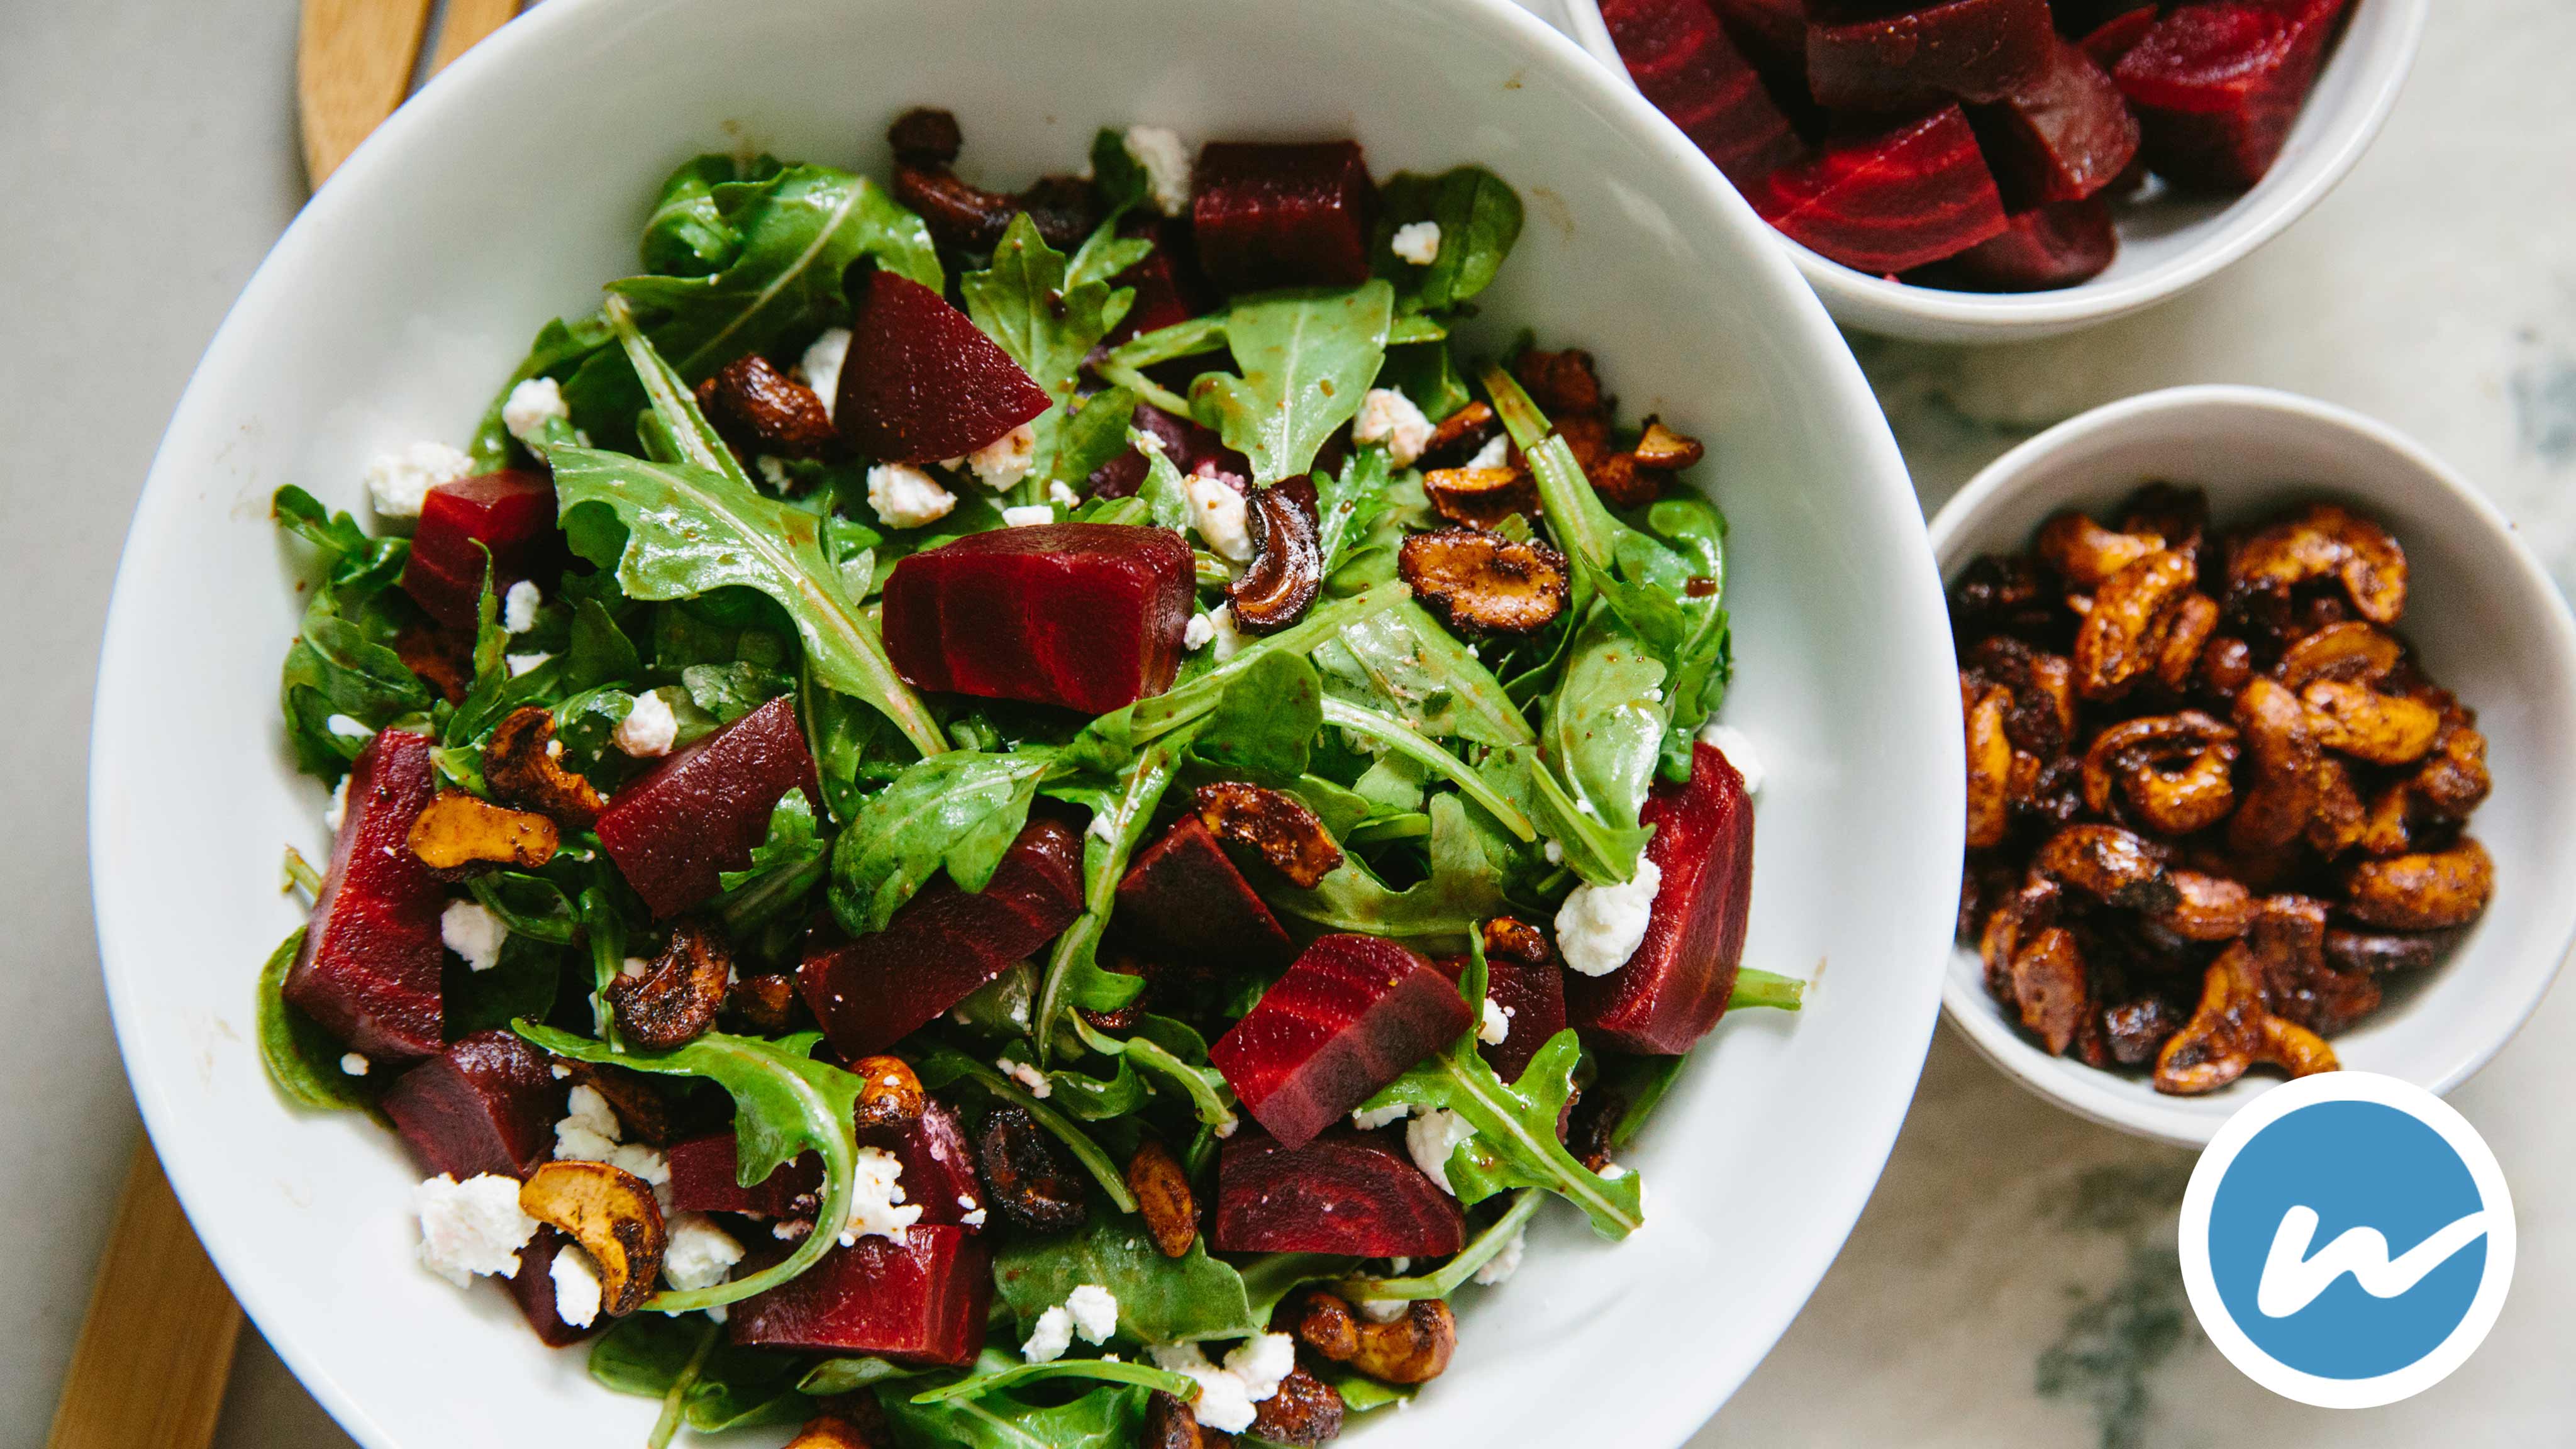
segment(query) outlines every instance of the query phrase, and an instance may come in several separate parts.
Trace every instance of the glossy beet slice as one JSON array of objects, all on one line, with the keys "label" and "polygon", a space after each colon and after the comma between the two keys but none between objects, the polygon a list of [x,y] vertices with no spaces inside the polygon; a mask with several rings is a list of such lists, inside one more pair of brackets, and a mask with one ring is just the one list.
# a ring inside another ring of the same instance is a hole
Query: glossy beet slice
[{"label": "glossy beet slice", "polygon": [[2088,56],[2107,71],[2114,66],[2154,28],[2159,18],[2159,9],[2154,5],[2144,5],[2109,17],[2082,35],[2079,43]]},{"label": "glossy beet slice", "polygon": [[426,495],[400,585],[425,611],[442,623],[468,630],[475,625],[488,547],[497,574],[493,582],[496,596],[516,581],[540,576],[551,567],[557,551],[556,500],[550,480],[534,474],[509,470],[432,488]]},{"label": "glossy beet slice", "polygon": [[782,695],[669,758],[618,792],[595,824],[602,845],[657,918],[672,916],[718,893],[721,872],[748,868],[751,850],[764,840],[776,802],[790,789],[802,789],[810,803],[822,799],[813,763],[790,698]]},{"label": "glossy beet slice", "polygon": [[878,1129],[860,1132],[860,1143],[890,1152],[902,1162],[901,1181],[909,1201],[923,1209],[919,1222],[928,1225],[964,1225],[967,1215],[981,1211],[985,1192],[977,1175],[973,1149],[960,1114],[945,1102],[928,1098],[921,1118],[901,1130]]},{"label": "glossy beet slice", "polygon": [[836,1248],[800,1277],[734,1305],[727,1320],[735,1344],[841,1354],[876,1355],[917,1366],[969,1364],[981,1347],[991,1294],[990,1254],[978,1237],[958,1227],[915,1225],[897,1242],[879,1236],[860,1237],[854,1246]]},{"label": "glossy beet slice", "polygon": [[918,688],[1063,706],[1097,715],[1167,689],[1178,667],[1195,598],[1193,557],[1187,544],[1170,529],[1066,522],[1004,529],[967,536],[900,560],[886,582],[882,619],[887,651],[898,671]]},{"label": "glossy beet slice", "polygon": [[563,1321],[558,1308],[557,1288],[550,1272],[556,1255],[574,1246],[570,1237],[550,1225],[542,1225],[518,1255],[518,1269],[506,1285],[530,1327],[547,1346],[559,1348],[575,1344],[606,1328],[612,1320],[602,1313],[589,1326],[577,1327]]},{"label": "glossy beet slice", "polygon": [[2031,292],[2073,286],[2102,272],[2117,257],[2118,237],[2109,206],[2098,197],[2082,201],[2054,203],[2014,216],[2005,232],[1946,261],[1909,276],[1908,281],[1956,290],[1992,292]]},{"label": "glossy beet slice", "polygon": [[552,1155],[554,1124],[563,1114],[568,1084],[554,1079],[544,1057],[513,1032],[495,1028],[465,1037],[396,1078],[379,1102],[428,1175],[446,1173],[461,1181],[481,1173],[521,1177]]},{"label": "glossy beet slice", "polygon": [[441,975],[444,955],[440,921],[446,901],[445,888],[408,848],[408,830],[435,791],[427,736],[388,729],[376,735],[353,764],[347,780],[345,818],[296,963],[284,982],[282,996],[351,1048],[383,1065],[429,1056],[443,1049]]},{"label": "glossy beet slice", "polygon": [[822,926],[810,938],[797,975],[801,992],[836,1049],[850,1059],[884,1050],[947,1010],[1061,933],[1081,909],[1081,845],[1074,832],[1059,821],[1040,819],[1025,825],[980,893],[964,892],[942,874],[893,914],[884,930],[854,939]]},{"label": "glossy beet slice", "polygon": [[1464,1223],[1458,1203],[1422,1173],[1386,1134],[1362,1133],[1343,1127],[1293,1150],[1256,1131],[1243,1131],[1224,1145],[1219,1164],[1216,1208],[1209,1230],[1211,1246],[1225,1252],[1309,1252],[1369,1258],[1438,1256],[1456,1252],[1463,1245]]},{"label": "glossy beet slice", "polygon": [[844,438],[864,456],[882,461],[920,464],[962,458],[1045,412],[1051,400],[1017,363],[937,292],[899,275],[879,270],[854,287],[852,341],[841,376],[833,417]]},{"label": "glossy beet slice", "polygon": [[1355,285],[1369,277],[1369,245],[1377,198],[1360,146],[1349,141],[1309,143],[1209,143],[1197,159],[1192,210],[1193,235],[1201,269],[1212,284],[1228,293],[1294,286]]},{"label": "glossy beet slice", "polygon": [[2154,172],[2182,186],[2215,190],[2244,190],[2262,179],[2278,157],[2320,67],[2344,0],[2206,0],[2171,10],[2121,58],[2112,75],[2136,110],[2143,128],[2146,160]]},{"label": "glossy beet slice", "polygon": [[1248,1013],[1211,1047],[1210,1058],[1249,1113],[1283,1144],[1300,1148],[1424,1057],[1455,1040],[1469,1026],[1470,1014],[1454,985],[1425,959],[1395,942],[1346,934],[1325,936],[1312,943]]},{"label": "glossy beet slice", "polygon": [[1889,15],[1811,24],[1807,38],[1807,80],[1816,101],[1829,109],[1890,113],[1956,100],[1995,101],[2036,77],[2047,65],[2049,45],[2056,39],[2047,0],[1946,0]]},{"label": "glossy beet slice", "polygon": [[1804,147],[1752,64],[1734,44],[1703,0],[1606,0],[1601,16],[1639,91],[1741,188],[1800,157]]},{"label": "glossy beet slice", "polygon": [[[1516,1082],[1540,1049],[1568,1024],[1563,968],[1552,961],[1532,964],[1497,955],[1488,955],[1488,998],[1508,1013],[1506,1034],[1502,1042],[1479,1042],[1479,1053],[1504,1082]],[[1453,982],[1463,979],[1466,956],[1439,959],[1437,965]]]},{"label": "glossy beet slice", "polygon": [[2131,164],[2140,149],[2140,127],[2112,78],[2080,47],[2051,35],[2051,59],[2042,74],[1992,106],[1978,107],[1970,117],[2007,210],[2020,211],[2049,202],[2084,200],[2106,189]]},{"label": "glossy beet slice", "polygon": [[1180,962],[1236,962],[1264,972],[1285,964],[1294,952],[1289,936],[1197,815],[1183,815],[1162,838],[1139,854],[1117,890],[1116,921],[1151,949]]},{"label": "glossy beet slice", "polygon": [[1749,195],[1757,211],[1783,234],[1842,265],[1877,274],[1901,272],[1952,255],[2001,232],[2007,221],[1994,181],[1979,151],[1974,133],[1960,107],[1950,106],[1884,131],[1835,138],[1815,160],[1777,172]]},{"label": "glossy beet slice", "polygon": [[823,1173],[819,1157],[809,1152],[779,1167],[760,1183],[744,1188],[737,1179],[739,1163],[737,1135],[730,1129],[672,1143],[666,1153],[671,1175],[669,1189],[674,1207],[683,1211],[748,1213],[771,1218],[811,1217],[815,1211]]},{"label": "glossy beet slice", "polygon": [[[1176,416],[1146,403],[1139,403],[1132,417],[1132,427],[1155,438],[1177,470],[1185,475],[1226,476],[1247,481],[1253,470],[1245,455],[1224,445],[1219,434],[1190,419]],[[1147,472],[1147,460],[1142,451],[1131,449],[1096,472],[1090,481],[1093,493],[1106,497],[1133,496]]]},{"label": "glossy beet slice", "polygon": [[1720,751],[1703,743],[1694,747],[1691,778],[1685,786],[1658,785],[1641,812],[1641,822],[1656,828],[1647,853],[1663,873],[1644,940],[1625,966],[1603,977],[1571,976],[1566,982],[1568,1018],[1590,1038],[1617,1049],[1644,1054],[1679,1055],[1696,1043],[1723,1015],[1741,963],[1752,881],[1754,819],[1741,777]]}]

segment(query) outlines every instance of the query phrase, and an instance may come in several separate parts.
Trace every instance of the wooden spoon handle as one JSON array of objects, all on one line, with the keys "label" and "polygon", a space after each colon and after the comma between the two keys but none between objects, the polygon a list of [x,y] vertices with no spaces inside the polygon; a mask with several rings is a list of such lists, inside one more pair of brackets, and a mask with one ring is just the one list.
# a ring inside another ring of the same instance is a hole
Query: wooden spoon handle
[{"label": "wooden spoon handle", "polygon": [[47,1443],[49,1449],[205,1449],[214,1432],[243,1316],[195,1237],[145,1138],[135,1151]]},{"label": "wooden spoon handle", "polygon": [[298,45],[298,96],[308,182],[316,188],[406,97],[434,0],[303,0]]},{"label": "wooden spoon handle", "polygon": [[440,21],[437,42],[430,68],[433,76],[515,16],[520,0],[447,0]]}]

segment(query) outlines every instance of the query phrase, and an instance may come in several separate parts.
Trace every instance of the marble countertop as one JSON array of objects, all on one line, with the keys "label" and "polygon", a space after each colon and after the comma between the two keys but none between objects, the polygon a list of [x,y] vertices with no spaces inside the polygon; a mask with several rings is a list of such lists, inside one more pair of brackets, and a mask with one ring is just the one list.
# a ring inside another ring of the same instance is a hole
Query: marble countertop
[{"label": "marble countertop", "polygon": [[[47,1423],[137,1123],[107,1027],[89,915],[82,830],[88,710],[99,632],[126,520],[164,420],[222,313],[304,197],[291,102],[295,7],[290,0],[91,0],[13,12],[0,65],[0,192],[16,200],[0,277],[0,419],[0,528],[25,741],[0,757],[0,875],[16,887],[0,993],[15,1039],[49,1049],[0,1078],[0,1215],[21,1225],[18,1288],[0,1303],[0,1423]],[[2513,1184],[2522,1233],[2517,1289],[2483,1350],[2440,1388],[2392,1408],[2343,1415],[2277,1400],[2229,1369],[2192,1328],[2175,1268],[2171,1223],[2192,1158],[2063,1115],[2007,1083],[1945,1029],[1936,1035],[1917,1100],[1870,1208],[1801,1319],[1695,1445],[2093,1446],[2522,1445],[2564,1440],[2576,1418],[2576,1379],[2564,1364],[2576,1279],[2576,1179],[2557,1105],[2576,1093],[2576,1061],[2557,1048],[2576,1027],[2576,987],[2562,983],[2521,1038],[2451,1100],[2486,1133]],[[1856,338],[1931,509],[2012,442],[2086,408],[2158,386],[2222,380],[2284,387],[2358,408],[2407,430],[2482,485],[2516,521],[2564,586],[2576,576],[2576,101],[2562,59],[2576,48],[2576,9],[2563,0],[2480,0],[2437,8],[2422,58],[2381,140],[2337,193],[2270,247],[2184,299],[2107,328],[2042,344],[1973,352]],[[229,1449],[336,1449],[348,1442],[249,1332],[217,1441]]]}]

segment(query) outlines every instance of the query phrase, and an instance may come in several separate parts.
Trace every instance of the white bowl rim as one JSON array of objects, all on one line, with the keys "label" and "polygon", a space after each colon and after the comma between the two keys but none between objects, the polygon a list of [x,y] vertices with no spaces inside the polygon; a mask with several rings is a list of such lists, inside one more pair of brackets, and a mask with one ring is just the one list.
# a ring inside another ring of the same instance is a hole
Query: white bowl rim
[{"label": "white bowl rim", "polygon": [[[2509,519],[2467,479],[2411,437],[2384,422],[2340,406],[2284,390],[2237,384],[2197,384],[2152,391],[2087,411],[2025,441],[1982,470],[1936,514],[1928,531],[1937,563],[1994,504],[2021,495],[2054,456],[2141,417],[2188,412],[2275,413],[2357,435],[2405,459],[2488,534],[2512,570],[2514,592],[2553,601],[2541,624],[2561,665],[2560,692],[2576,692],[2576,614]],[[1981,1055],[2024,1089],[2072,1113],[2127,1133],[2188,1147],[2204,1146],[2225,1119],[2117,1091],[2109,1074],[2068,1074],[1993,1012],[1973,985],[1951,972],[1944,976],[1943,1016]],[[2444,1096],[2483,1069],[2528,1024],[2576,948],[2576,919],[2571,919],[2552,956],[2554,963],[2521,998],[2497,1004],[2490,1014],[2498,1027],[2484,1046],[2434,1079],[2416,1084]]]},{"label": "white bowl rim", "polygon": [[[1999,342],[2085,328],[2140,311],[2189,290],[2277,237],[2339,185],[2377,138],[2401,93],[2431,14],[2432,0],[2357,0],[2400,8],[2398,39],[2385,46],[2364,94],[2356,99],[2326,145],[2307,156],[2293,186],[2267,197],[2265,209],[2223,224],[2209,223],[2213,234],[2160,265],[2114,282],[2091,281],[2055,291],[2016,294],[1956,292],[1887,280],[1840,264],[1775,231],[1778,240],[1837,316],[1862,329],[1959,341]],[[1585,49],[1623,79],[1628,75],[1601,17],[1599,0],[1562,0],[1570,23]]]}]

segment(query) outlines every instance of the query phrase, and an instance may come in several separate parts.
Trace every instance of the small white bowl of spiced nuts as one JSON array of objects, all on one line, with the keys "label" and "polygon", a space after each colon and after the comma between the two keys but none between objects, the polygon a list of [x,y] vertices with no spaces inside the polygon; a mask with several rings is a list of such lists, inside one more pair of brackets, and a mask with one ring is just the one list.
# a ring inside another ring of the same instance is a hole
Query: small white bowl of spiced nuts
[{"label": "small white bowl of spiced nuts", "polygon": [[2336,1067],[2385,1073],[2445,1093],[2484,1066],[2538,1006],[2576,934],[2576,628],[2563,597],[2503,516],[2464,480],[2411,441],[2364,417],[2283,392],[2187,386],[2088,412],[2021,445],[1975,478],[1931,523],[1958,644],[1969,778],[1960,939],[1944,990],[1946,1014],[1979,1050],[2022,1084],[2083,1116],[2141,1135],[2194,1146],[2271,1082]]}]

